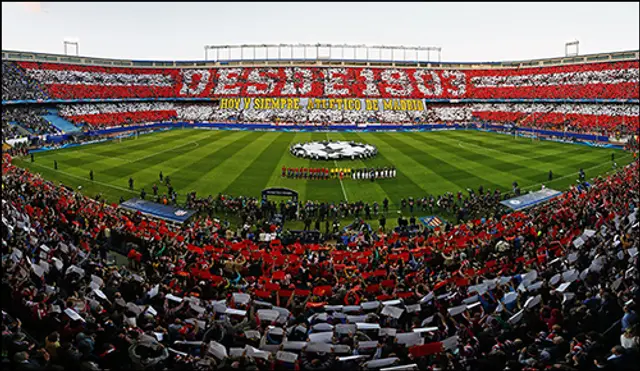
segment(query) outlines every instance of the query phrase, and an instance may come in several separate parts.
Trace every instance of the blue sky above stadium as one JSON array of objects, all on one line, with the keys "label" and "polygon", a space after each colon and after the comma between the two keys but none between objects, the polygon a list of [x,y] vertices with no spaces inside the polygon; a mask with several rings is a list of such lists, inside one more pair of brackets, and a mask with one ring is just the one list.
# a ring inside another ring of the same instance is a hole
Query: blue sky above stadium
[{"label": "blue sky above stadium", "polygon": [[109,3],[9,3],[2,2],[2,49],[62,53],[64,38],[78,38],[81,55],[97,57],[157,60],[200,60],[204,58],[203,45],[307,43],[432,46],[442,47],[442,61],[500,61],[563,56],[565,41],[580,40],[580,54],[639,49],[640,40],[639,2],[561,3],[263,3],[141,3],[131,2]]}]

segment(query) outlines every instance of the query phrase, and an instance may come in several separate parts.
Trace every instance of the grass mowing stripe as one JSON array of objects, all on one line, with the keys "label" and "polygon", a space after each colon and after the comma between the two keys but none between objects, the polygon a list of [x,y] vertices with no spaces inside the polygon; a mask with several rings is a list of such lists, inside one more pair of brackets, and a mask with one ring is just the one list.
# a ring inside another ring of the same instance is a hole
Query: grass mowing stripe
[{"label": "grass mowing stripe", "polygon": [[[504,173],[509,173],[521,183],[528,183],[538,181],[534,170],[521,163],[515,163],[503,160],[495,156],[489,156],[463,147],[457,143],[452,143],[441,136],[436,135],[430,140],[424,137],[420,138],[421,142],[438,148],[444,153],[450,153],[465,160],[478,164],[478,168],[486,168],[489,174],[493,172],[497,174]],[[524,167],[527,171],[526,174],[519,174]]]},{"label": "grass mowing stripe", "polygon": [[262,150],[254,159],[242,172],[238,172],[232,176],[231,181],[223,191],[223,193],[238,196],[240,190],[246,190],[247,192],[241,195],[248,196],[259,197],[261,191],[265,188],[269,178],[277,169],[279,161],[282,156],[282,151],[286,149],[289,142],[288,135],[281,133],[269,133],[273,138],[269,145]]},{"label": "grass mowing stripe", "polygon": [[[134,189],[143,189],[139,185],[145,181],[140,179],[156,179],[160,170],[168,176],[167,170],[172,170],[158,165],[172,158],[179,157],[166,152],[153,157],[152,161],[146,160],[148,163],[134,163],[124,164],[130,166],[124,166],[118,159],[106,160],[100,163],[104,170],[95,171],[96,178],[109,182],[110,184],[128,186],[128,180],[131,176],[134,180]],[[144,153],[153,154],[158,146],[154,146],[147,149]],[[225,135],[215,135],[214,141],[222,139]],[[199,148],[194,146],[189,152],[184,152],[181,154],[185,155]],[[182,141],[178,139],[167,143],[166,145]],[[90,168],[86,167],[80,171],[88,173]],[[201,138],[200,141],[208,139],[206,138]],[[138,176],[143,173],[145,176]],[[92,164],[92,168],[97,164]],[[158,169],[155,173],[153,169]],[[193,138],[191,135],[188,139]]]},{"label": "grass mowing stripe", "polygon": [[[502,155],[507,155],[523,159],[527,161],[537,161],[535,157],[527,156],[527,152],[522,144],[516,141],[504,142],[503,145],[497,145],[493,139],[494,138],[480,137],[474,138],[474,135],[470,135],[466,132],[447,132],[448,136],[459,140],[465,146],[470,146],[479,149],[496,153]],[[566,151],[566,148],[561,148],[561,146],[555,146],[551,148],[537,148],[537,152],[559,154]]]},{"label": "grass mowing stripe", "polygon": [[291,168],[302,167],[307,163],[307,160],[296,157],[290,154],[289,148],[292,144],[305,142],[311,139],[311,132],[302,132],[293,134],[285,133],[285,137],[289,140],[284,149],[281,149],[281,155],[275,170],[266,181],[266,182],[263,188],[274,187],[282,187],[291,189],[297,192],[301,201],[306,201],[306,185],[301,180],[284,177],[281,176],[281,169],[279,170],[282,166]]},{"label": "grass mowing stripe", "polygon": [[[184,135],[174,134],[172,130],[171,132],[163,132],[148,136],[144,136],[121,143],[114,140],[106,143],[101,143],[89,146],[86,150],[91,153],[96,153],[108,158],[129,158],[136,157],[136,153],[143,152],[152,147],[154,143],[158,143],[165,142],[171,138],[177,137],[183,141],[198,134],[197,132],[189,133],[181,133]],[[87,166],[100,161],[96,159],[86,160],[81,156],[71,161],[67,161],[65,165],[75,167]],[[174,135],[165,135],[170,133]],[[63,149],[62,151],[67,151]]]},{"label": "grass mowing stripe", "polygon": [[[340,201],[344,200],[344,196],[338,180],[306,180],[302,179],[301,181],[305,183],[306,200],[319,201],[327,200]],[[321,167],[325,166],[330,167],[332,163],[331,161],[326,162],[321,160],[317,161],[308,159],[304,165],[306,168],[313,167]],[[316,132],[311,134],[310,140],[315,141],[322,141],[326,140],[326,133],[320,132]]]},{"label": "grass mowing stripe", "polygon": [[[374,159],[383,163],[395,166],[397,171],[396,178],[378,183],[389,197],[390,204],[399,205],[401,198],[412,197],[418,197],[428,191],[413,180],[416,173],[416,167],[412,165],[405,167],[398,163],[402,161],[402,157],[407,156],[403,160],[404,164],[408,160],[413,162],[414,158],[409,154],[398,152],[399,148],[396,147],[385,138],[376,134],[375,138],[380,139],[388,146],[387,150],[389,154],[393,153],[395,154],[388,157],[383,153],[386,151],[381,151],[379,146],[378,153]],[[366,139],[362,134],[354,133],[358,140],[367,143],[373,142]],[[381,202],[383,200],[369,200]],[[372,135],[369,139],[374,139]],[[400,153],[400,157],[396,156]]]},{"label": "grass mowing stripe", "polygon": [[[153,184],[155,184],[161,187],[162,183],[159,184],[159,172],[162,171],[165,177],[171,176],[171,184],[180,196],[184,195],[186,191],[182,187],[186,180],[190,178],[188,172],[183,170],[190,167],[192,162],[199,158],[199,153],[209,153],[209,148],[215,148],[220,142],[224,142],[231,134],[230,132],[211,132],[196,141],[189,143],[196,143],[200,145],[174,156],[164,154],[162,158],[155,157],[156,162],[133,173],[123,174],[118,178],[118,182],[126,182],[129,176],[137,180],[142,179],[142,181],[138,181],[139,186],[138,189],[144,189],[150,194]],[[167,193],[163,190],[159,190],[160,194]]]},{"label": "grass mowing stripe", "polygon": [[[39,164],[34,162],[30,164],[42,170],[40,171],[33,171],[37,173],[51,174],[60,179],[65,177],[72,178],[76,181],[71,184],[78,185],[82,185],[85,193],[90,190],[94,188],[96,194],[102,192],[104,192],[103,188],[95,187],[95,185],[99,185],[99,186],[120,191],[121,192],[134,193],[138,193],[123,187],[116,186],[106,183],[98,181],[92,181],[87,177],[82,177],[74,174],[59,170],[54,170],[44,165]],[[115,202],[113,198],[109,200]],[[72,187],[76,189],[76,186]]]},{"label": "grass mowing stripe", "polygon": [[123,163],[117,166],[105,170],[104,173],[111,176],[120,177],[124,174],[129,174],[137,172],[176,157],[174,151],[176,151],[181,155],[186,155],[197,150],[201,141],[209,140],[213,137],[226,137],[219,132],[213,132],[198,140],[191,140],[193,136],[186,138],[187,141],[180,140],[149,147],[145,150],[148,154],[136,157],[128,163]]},{"label": "grass mowing stripe", "polygon": [[[259,159],[266,162],[269,159],[261,156],[263,153],[280,133],[265,132],[264,135],[259,136],[255,134],[250,139],[250,144],[241,149],[232,156],[224,159],[219,165],[204,174],[194,190],[197,192],[205,192],[209,183],[214,184],[216,188],[222,192],[227,189],[232,182],[236,179],[254,162]],[[247,193],[245,196],[249,196],[256,195]]]},{"label": "grass mowing stripe", "polygon": [[[210,173],[218,167],[225,161],[229,159],[233,161],[233,156],[252,142],[266,134],[265,132],[236,132],[232,134],[234,140],[222,147],[220,149],[205,156],[190,166],[192,172],[195,176],[189,184],[185,188],[186,193],[197,189],[203,189],[203,187],[196,185],[209,173]],[[209,184],[208,182],[210,193],[217,193],[221,191],[213,178]],[[195,172],[199,173],[197,176]]]},{"label": "grass mowing stripe", "polygon": [[[397,179],[376,179],[375,181],[355,180],[350,176],[344,180],[346,187],[347,193],[352,200],[363,199],[376,201],[380,204],[385,197],[388,199],[395,198],[395,192],[390,196],[383,187],[387,185],[387,190],[396,188]],[[384,157],[375,156],[372,158],[362,160],[358,159],[353,161],[347,160],[339,162],[347,168],[355,169],[377,167],[389,167],[393,165]],[[370,140],[374,137],[369,136],[366,142],[353,133],[332,133],[332,138],[337,140],[354,141],[362,142],[368,144],[376,144]]]},{"label": "grass mowing stripe", "polygon": [[[524,190],[529,189],[533,189],[539,187],[543,184],[548,187],[553,188],[549,185],[558,184],[558,188],[564,188],[569,185],[573,183],[577,180],[578,176],[578,172],[576,170],[575,174],[571,174],[556,178],[551,181],[534,184],[521,188]],[[584,168],[587,179],[594,176],[586,175],[589,171],[593,170],[602,169],[604,171],[598,171],[594,172],[599,176],[611,172],[612,169],[608,171],[604,170],[606,168],[611,166],[611,162],[606,162],[593,166],[589,168]],[[633,157],[631,153],[628,153],[620,157],[620,161],[625,165],[633,161]]]},{"label": "grass mowing stripe", "polygon": [[[477,153],[488,153],[490,157],[492,152],[494,156],[499,155],[505,158],[513,159],[514,158],[520,158],[519,162],[516,163],[521,167],[517,170],[509,172],[519,177],[523,171],[528,175],[527,179],[529,182],[534,181],[542,181],[550,168],[551,169],[549,162],[541,162],[534,159],[528,159],[523,155],[516,156],[502,152],[503,151],[491,148],[490,144],[485,144],[485,146],[479,146],[465,139],[458,141],[458,145],[462,148],[468,147]],[[557,165],[554,169],[558,170]],[[534,169],[538,171],[531,171]],[[522,165],[526,163],[528,165]]]},{"label": "grass mowing stripe", "polygon": [[[472,161],[462,159],[455,155],[444,158],[444,156],[447,152],[441,152],[442,148],[434,147],[420,140],[403,136],[394,137],[389,134],[384,134],[383,138],[387,140],[390,144],[406,154],[410,155],[411,149],[419,151],[421,155],[415,160],[424,166],[435,170],[438,175],[457,185],[458,190],[464,190],[464,189],[478,186],[482,184],[487,188],[495,189],[496,188],[504,189],[504,187],[499,185],[489,178],[477,176],[461,167],[455,165],[454,162],[461,163],[469,165],[474,163],[474,168],[480,165]],[[452,192],[458,191],[457,190],[448,190]]]}]

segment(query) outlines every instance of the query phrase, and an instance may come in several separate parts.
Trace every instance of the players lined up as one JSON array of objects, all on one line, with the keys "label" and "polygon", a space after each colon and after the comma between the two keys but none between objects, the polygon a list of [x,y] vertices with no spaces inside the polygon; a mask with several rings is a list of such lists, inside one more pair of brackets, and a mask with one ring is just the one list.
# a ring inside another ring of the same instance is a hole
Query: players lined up
[{"label": "players lined up", "polygon": [[282,177],[297,179],[338,179],[351,178],[355,180],[368,180],[392,178],[396,178],[396,171],[395,167],[374,168],[360,168],[356,169],[348,168],[298,168],[282,167]]}]

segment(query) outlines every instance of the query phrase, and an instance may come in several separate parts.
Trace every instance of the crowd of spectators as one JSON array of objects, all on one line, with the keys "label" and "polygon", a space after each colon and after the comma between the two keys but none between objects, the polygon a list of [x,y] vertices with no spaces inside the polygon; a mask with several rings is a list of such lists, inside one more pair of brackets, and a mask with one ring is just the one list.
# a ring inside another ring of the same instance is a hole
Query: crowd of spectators
[{"label": "crowd of spectators", "polygon": [[[27,130],[32,135],[57,134],[62,132],[41,116],[48,112],[43,108],[30,106],[19,106],[15,107],[11,106],[3,106],[2,111],[2,118],[3,138],[7,139],[11,139],[15,137],[24,136],[22,132],[16,128],[12,128],[12,126],[18,125]],[[7,136],[5,136],[5,127],[6,131]]]},{"label": "crowd of spectators", "polygon": [[117,126],[124,126],[134,124],[156,122],[171,120],[176,118],[176,109],[174,103],[164,102],[130,102],[126,103],[99,103],[95,104],[91,103],[73,104],[58,105],[58,114],[77,125],[85,125],[91,129],[100,129]]},{"label": "crowd of spectators", "polygon": [[2,101],[13,100],[44,100],[49,98],[38,85],[36,81],[30,79],[25,75],[25,71],[14,62],[6,61],[2,61]]},{"label": "crowd of spectators", "polygon": [[94,128],[172,120],[197,122],[268,123],[291,124],[366,124],[382,123],[387,124],[428,124],[479,121],[501,123],[516,123],[522,127],[534,127],[561,131],[565,130],[579,132],[632,134],[640,131],[640,120],[638,105],[628,104],[529,104],[507,103],[495,104],[487,103],[465,104],[428,104],[425,111],[363,111],[304,109],[274,109],[270,110],[242,109],[221,109],[216,103],[189,103],[147,102],[145,103],[114,103],[58,105],[59,114],[77,124],[86,124]]},{"label": "crowd of spectators", "polygon": [[[60,99],[82,99],[182,97],[243,97],[248,96],[353,98],[411,98],[415,99],[434,98],[512,99],[527,98],[554,99],[639,99],[639,64],[638,60],[597,63],[582,63],[569,65],[540,67],[444,70],[436,69],[395,68],[307,67],[288,67],[197,69],[151,69],[74,65],[33,62],[3,62],[3,85],[8,87],[15,81],[24,88],[9,93],[13,99],[33,97],[42,87],[50,97]],[[5,69],[9,83],[5,83]]]},{"label": "crowd of spectators", "polygon": [[[638,361],[638,255],[639,164],[637,160],[608,177],[579,184],[548,203],[529,210],[474,219],[459,225],[446,224],[434,229],[404,225],[392,230],[348,229],[338,239],[315,244],[283,243],[278,232],[259,224],[231,228],[206,215],[178,227],[144,217],[89,198],[12,165],[8,155],[3,155],[2,222],[2,308],[24,323],[3,322],[3,361],[15,369],[101,369],[306,370],[377,370],[402,365],[422,370],[634,370]],[[130,266],[116,266],[108,257],[108,249],[125,242]],[[40,344],[28,343],[22,329],[26,329]]]}]

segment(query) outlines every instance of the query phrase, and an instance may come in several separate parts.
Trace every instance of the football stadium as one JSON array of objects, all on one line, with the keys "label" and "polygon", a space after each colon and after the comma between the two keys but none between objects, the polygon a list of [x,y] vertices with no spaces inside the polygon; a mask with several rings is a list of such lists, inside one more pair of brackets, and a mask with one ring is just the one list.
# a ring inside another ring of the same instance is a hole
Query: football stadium
[{"label": "football stadium", "polygon": [[[580,54],[577,41],[565,43],[565,56],[485,62],[448,62],[440,59],[444,47],[344,44],[206,44],[204,60],[145,60],[81,55],[78,40],[64,39],[64,54],[2,48],[2,254],[3,364],[11,370],[335,370],[633,370],[640,360],[639,281],[638,263],[639,223],[640,50],[636,49]],[[41,13],[40,5],[24,5],[27,13]]]}]

